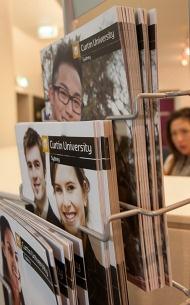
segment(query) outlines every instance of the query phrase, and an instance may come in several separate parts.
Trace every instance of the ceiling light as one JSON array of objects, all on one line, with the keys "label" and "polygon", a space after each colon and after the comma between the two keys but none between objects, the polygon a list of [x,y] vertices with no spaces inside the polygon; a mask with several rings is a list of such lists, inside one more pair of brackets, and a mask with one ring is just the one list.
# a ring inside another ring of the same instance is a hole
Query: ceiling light
[{"label": "ceiling light", "polygon": [[188,59],[187,58],[183,58],[181,61],[181,63],[183,66],[187,66],[188,64]]},{"label": "ceiling light", "polygon": [[29,86],[29,82],[27,78],[24,76],[17,76],[16,79],[16,83],[18,87],[23,88],[27,88]]},{"label": "ceiling light", "polygon": [[58,30],[57,26],[45,25],[38,27],[38,37],[41,39],[47,39],[56,38],[58,34]]},{"label": "ceiling light", "polygon": [[184,50],[185,54],[189,56],[190,56],[190,48],[188,47],[187,46]]}]

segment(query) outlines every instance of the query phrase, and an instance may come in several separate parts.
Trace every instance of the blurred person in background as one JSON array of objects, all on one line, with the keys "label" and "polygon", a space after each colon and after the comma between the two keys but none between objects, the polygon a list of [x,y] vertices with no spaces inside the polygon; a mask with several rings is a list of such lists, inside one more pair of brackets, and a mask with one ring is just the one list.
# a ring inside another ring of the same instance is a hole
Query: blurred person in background
[{"label": "blurred person in background", "polygon": [[168,145],[170,149],[171,153],[167,158],[164,164],[164,175],[185,176],[190,176],[190,108],[186,107],[176,111],[172,112],[167,123],[167,137]]}]

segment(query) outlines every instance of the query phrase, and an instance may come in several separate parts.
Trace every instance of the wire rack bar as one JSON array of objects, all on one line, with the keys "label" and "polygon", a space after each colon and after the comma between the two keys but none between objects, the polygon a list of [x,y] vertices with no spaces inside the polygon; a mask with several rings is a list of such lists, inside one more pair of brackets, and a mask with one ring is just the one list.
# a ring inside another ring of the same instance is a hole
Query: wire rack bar
[{"label": "wire rack bar", "polygon": [[[84,226],[80,226],[79,229],[83,232],[90,235],[95,238],[103,242],[109,241],[110,237],[110,223],[113,221],[133,216],[138,215],[144,215],[154,217],[162,215],[168,212],[176,209],[186,205],[190,203],[190,197],[188,199],[175,203],[167,207],[152,211],[144,209],[122,202],[120,202],[120,206],[126,209],[125,211],[111,215],[108,219],[105,228],[104,234],[101,234]],[[153,93],[141,93],[137,95],[134,105],[133,113],[126,115],[121,115],[109,116],[105,119],[116,120],[132,120],[138,117],[138,106],[141,101],[145,98],[156,99],[167,98],[181,96],[185,96],[190,95],[190,90],[186,90],[184,91],[167,92]],[[20,198],[15,197],[10,194],[4,193],[0,193],[0,198],[4,199],[3,198],[18,202],[22,205],[31,204],[35,204],[23,196],[22,185],[20,187]],[[172,282],[172,286],[177,289],[183,293],[187,296],[190,297],[190,289],[187,288],[178,283],[173,280]],[[8,292],[10,305],[12,305],[12,301],[11,292],[10,288],[1,275],[0,276],[0,280],[6,288]],[[190,298],[181,305],[190,304]]]},{"label": "wire rack bar", "polygon": [[190,297],[190,289],[187,288],[177,282],[173,280],[172,282],[172,286],[177,289],[184,293],[186,296]]},{"label": "wire rack bar", "polygon": [[177,91],[154,93],[141,93],[137,95],[134,105],[134,108],[133,113],[126,115],[120,115],[108,116],[107,119],[114,120],[132,120],[138,117],[138,104],[143,100],[141,99],[148,98],[159,99],[164,98],[168,98],[180,96],[185,96],[190,95],[190,90],[186,90],[182,91]]},{"label": "wire rack bar", "polygon": [[[112,221],[116,219],[123,218],[125,218],[125,213],[127,218],[128,216],[128,212],[130,217],[131,216],[129,212],[131,212],[135,213],[131,215],[133,215],[140,214],[153,217],[155,216],[159,216],[168,212],[184,206],[188,204],[190,204],[190,198],[177,202],[172,204],[172,205],[156,210],[148,210],[141,208],[137,208],[136,206],[132,205],[122,202],[120,202],[120,206],[131,211],[127,211],[121,212],[117,214],[111,215],[109,221]],[[121,214],[121,217],[119,217],[119,214]],[[117,217],[118,214],[118,218]]]}]

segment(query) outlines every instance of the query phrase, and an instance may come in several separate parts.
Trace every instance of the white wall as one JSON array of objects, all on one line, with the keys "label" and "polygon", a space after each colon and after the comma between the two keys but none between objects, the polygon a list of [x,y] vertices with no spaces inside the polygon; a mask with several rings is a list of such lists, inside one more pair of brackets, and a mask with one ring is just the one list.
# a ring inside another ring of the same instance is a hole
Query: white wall
[{"label": "white wall", "polygon": [[1,69],[0,76],[0,104],[1,108],[0,115],[0,147],[10,146],[15,144],[15,126],[17,119],[16,88],[16,75],[25,75],[29,80],[29,87],[22,92],[32,95],[43,97],[40,60],[40,51],[46,44],[34,39],[15,27],[12,27],[12,13],[11,0],[7,1],[1,1],[0,18],[0,39],[1,43],[0,50],[0,65]]},{"label": "white wall", "polygon": [[[41,72],[40,55],[40,51],[45,45],[45,43],[34,39],[26,34],[16,27],[12,27],[11,14],[11,7],[8,0],[7,2],[2,1],[0,12],[0,41],[4,43],[0,46],[0,65],[1,69],[0,78],[0,102],[1,106],[0,117],[0,147],[15,145],[15,125],[17,121],[17,112],[16,91],[22,92],[28,94],[30,100],[32,95],[43,97],[43,90]],[[23,90],[16,88],[16,75],[26,76],[29,81],[29,87]]]},{"label": "white wall", "polygon": [[[4,41],[1,47],[0,65],[1,69],[0,78],[0,101],[1,105],[0,118],[0,147],[7,146],[15,144],[15,134],[14,129],[17,118],[16,88],[16,75],[26,76],[29,81],[29,87],[23,90],[19,89],[19,92],[27,93],[30,96],[34,95],[36,96],[43,97],[43,92],[40,59],[40,50],[45,46],[41,42],[34,39],[15,27],[12,27],[10,20],[10,8],[7,1],[6,6],[3,1],[0,12],[0,41]],[[1,16],[4,10],[4,17]]]},{"label": "white wall", "polygon": [[14,62],[15,72],[14,70],[15,75],[23,75],[27,77],[29,81],[29,87],[24,91],[30,94],[34,94],[38,96],[43,97],[43,92],[41,72],[40,51],[44,45],[39,41],[27,35],[21,30],[13,26],[13,48]]},{"label": "white wall", "polygon": [[0,40],[1,44],[0,53],[0,68],[1,66],[0,75],[0,146],[7,146],[15,143],[14,127],[16,120],[16,107],[14,89],[15,84],[14,81],[14,64],[13,59],[12,36],[11,26],[12,22],[10,0],[5,1],[1,1],[0,12]]}]

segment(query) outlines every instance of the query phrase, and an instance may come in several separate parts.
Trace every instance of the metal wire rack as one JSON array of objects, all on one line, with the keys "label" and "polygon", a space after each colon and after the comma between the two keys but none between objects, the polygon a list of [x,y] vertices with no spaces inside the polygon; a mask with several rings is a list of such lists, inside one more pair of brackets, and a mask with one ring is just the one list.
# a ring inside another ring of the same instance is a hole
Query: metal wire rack
[{"label": "metal wire rack", "polygon": [[[151,217],[159,216],[164,214],[168,212],[184,206],[190,203],[190,197],[188,199],[175,203],[167,207],[152,211],[140,208],[126,203],[120,202],[121,207],[125,209],[125,211],[112,215],[108,218],[104,234],[101,234],[84,226],[80,226],[80,230],[85,233],[88,234],[101,241],[104,242],[108,241],[110,237],[110,223],[113,221],[124,218],[131,217],[137,215],[145,215]],[[176,97],[177,96],[181,96],[190,95],[190,89],[185,91],[181,91],[160,93],[142,93],[137,95],[133,113],[128,115],[116,116],[110,116],[106,119],[117,120],[132,120],[138,118],[138,104],[145,98],[155,99]],[[0,199],[7,199],[14,202],[24,205],[24,204],[33,203],[23,196],[22,185],[21,184],[20,191],[20,197],[15,196],[11,194],[5,193],[0,193]],[[190,289],[185,287],[179,283],[173,280],[171,285],[189,298],[180,305],[190,305]],[[8,284],[0,273],[0,281],[8,292],[9,300],[9,305],[12,305],[12,296],[10,288]]]}]

